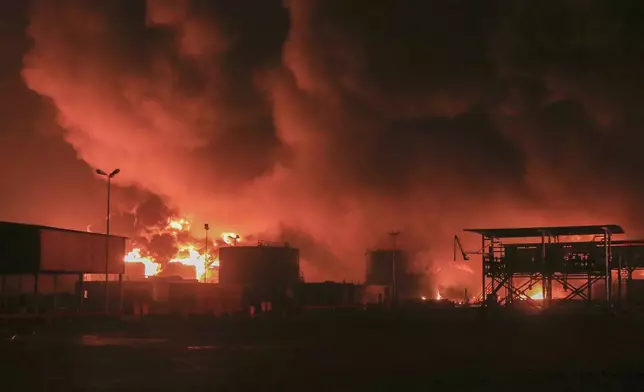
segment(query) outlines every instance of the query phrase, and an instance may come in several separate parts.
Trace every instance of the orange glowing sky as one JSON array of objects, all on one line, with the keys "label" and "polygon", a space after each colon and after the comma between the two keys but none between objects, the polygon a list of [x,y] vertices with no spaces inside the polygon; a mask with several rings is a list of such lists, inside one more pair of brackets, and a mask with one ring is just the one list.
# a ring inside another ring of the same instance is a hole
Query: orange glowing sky
[{"label": "orange glowing sky", "polygon": [[[629,47],[644,39],[644,30],[611,27],[632,25],[631,12],[617,3],[585,5],[567,2],[546,9],[535,4],[502,8],[466,2],[451,7],[439,2],[384,2],[365,9],[343,0],[265,0],[248,8],[241,3],[142,1],[87,2],[34,0],[32,5],[2,4],[0,75],[3,99],[0,109],[0,162],[5,169],[0,180],[0,219],[102,231],[104,223],[105,183],[93,173],[96,168],[122,170],[112,183],[113,229],[116,233],[149,238],[159,224],[179,215],[191,223],[190,236],[202,239],[204,222],[211,224],[211,233],[235,232],[250,238],[287,241],[302,248],[303,267],[312,280],[362,280],[365,248],[388,246],[388,230],[401,229],[400,245],[414,249],[444,287],[478,287],[478,263],[452,266],[452,235],[465,227],[621,223],[634,236],[644,234],[639,200],[644,196],[639,149],[641,144],[642,59]],[[177,249],[158,237],[154,246],[171,256]],[[477,248],[478,238],[463,235],[464,247]]]}]

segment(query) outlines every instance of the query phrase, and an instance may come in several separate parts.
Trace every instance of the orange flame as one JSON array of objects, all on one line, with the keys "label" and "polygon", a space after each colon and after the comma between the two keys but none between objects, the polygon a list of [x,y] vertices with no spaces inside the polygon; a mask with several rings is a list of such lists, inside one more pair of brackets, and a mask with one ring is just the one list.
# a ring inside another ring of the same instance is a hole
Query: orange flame
[{"label": "orange flame", "polygon": [[535,289],[531,289],[532,293],[533,294],[523,295],[519,297],[523,300],[527,300],[525,299],[529,298],[537,301],[545,299],[542,291],[540,287]]},{"label": "orange flame", "polygon": [[125,263],[142,263],[145,267],[145,276],[147,277],[155,275],[159,273],[161,269],[159,264],[151,257],[146,257],[141,254],[141,249],[135,248],[126,255],[124,259]]},{"label": "orange flame", "polygon": [[179,263],[190,266],[194,266],[196,270],[196,279],[202,280],[206,271],[206,258],[204,254],[200,254],[194,245],[190,244],[181,246],[175,258],[171,259],[169,263]]},{"label": "orange flame", "polygon": [[534,300],[542,300],[544,299],[543,292],[539,289],[536,293],[530,296],[531,299]]},{"label": "orange flame", "polygon": [[[217,257],[210,256],[206,257],[205,253],[200,253],[199,246],[193,243],[185,243],[179,245],[179,249],[177,253],[168,263],[179,263],[189,266],[194,266],[196,272],[195,279],[199,280],[203,280],[208,268],[212,266],[219,267],[219,261]],[[145,277],[155,276],[162,271],[162,265],[151,256],[143,256],[144,252],[139,248],[134,248],[125,256],[124,261],[127,263],[142,263],[145,267]],[[170,218],[164,231],[169,231],[175,234],[179,232],[184,232],[189,230],[190,224],[188,220],[183,218]],[[221,234],[221,238],[227,243],[231,245],[235,244],[241,238],[236,233],[228,232]]]},{"label": "orange flame", "polygon": [[176,219],[170,218],[169,217],[168,222],[166,229],[168,230],[181,231],[188,231],[190,226],[189,222],[186,219],[182,218]]},{"label": "orange flame", "polygon": [[221,236],[225,243],[229,245],[236,245],[237,242],[241,239],[239,235],[235,233],[231,232],[226,232],[228,233],[222,233]]}]

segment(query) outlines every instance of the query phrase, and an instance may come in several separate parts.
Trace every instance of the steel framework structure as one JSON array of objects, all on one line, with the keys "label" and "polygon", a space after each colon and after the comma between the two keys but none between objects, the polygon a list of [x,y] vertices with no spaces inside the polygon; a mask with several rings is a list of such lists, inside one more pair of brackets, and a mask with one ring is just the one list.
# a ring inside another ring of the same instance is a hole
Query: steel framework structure
[{"label": "steel framework structure", "polygon": [[[553,304],[553,282],[560,284],[567,294],[562,300],[576,299],[591,300],[593,286],[598,282],[603,282],[605,290],[604,302],[609,304],[622,301],[625,286],[628,299],[628,284],[633,278],[633,271],[644,267],[644,241],[613,241],[613,235],[625,233],[619,225],[610,225],[487,229],[465,229],[466,232],[472,232],[481,235],[481,248],[480,253],[482,257],[481,294],[477,300],[486,305],[494,304],[507,305],[519,300],[538,307],[547,307]],[[560,237],[572,236],[591,236],[593,240],[584,242],[559,242]],[[536,285],[541,285],[542,301],[533,300],[527,293]],[[532,240],[532,242],[516,243],[520,239]],[[616,286],[612,280],[613,272],[616,272]],[[613,290],[619,294],[613,298]],[[504,245],[504,241],[515,242]]]},{"label": "steel framework structure", "polygon": [[635,240],[633,241],[613,241],[613,256],[612,269],[615,273],[616,281],[614,285],[614,289],[618,295],[613,298],[617,305],[621,305],[624,299],[627,305],[633,302],[631,287],[633,279],[633,275],[635,271],[644,270],[644,240]]}]

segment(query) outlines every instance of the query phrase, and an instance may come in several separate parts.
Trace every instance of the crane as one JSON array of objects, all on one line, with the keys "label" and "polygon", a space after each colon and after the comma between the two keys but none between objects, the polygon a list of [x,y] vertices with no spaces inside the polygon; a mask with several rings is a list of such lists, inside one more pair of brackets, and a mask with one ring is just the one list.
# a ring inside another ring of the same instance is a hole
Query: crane
[{"label": "crane", "polygon": [[462,246],[460,239],[457,235],[454,235],[454,252],[453,261],[457,261],[457,250],[460,251],[462,259],[465,261],[469,261],[470,259],[469,255],[472,254],[479,254],[483,252],[481,251],[465,251]]}]

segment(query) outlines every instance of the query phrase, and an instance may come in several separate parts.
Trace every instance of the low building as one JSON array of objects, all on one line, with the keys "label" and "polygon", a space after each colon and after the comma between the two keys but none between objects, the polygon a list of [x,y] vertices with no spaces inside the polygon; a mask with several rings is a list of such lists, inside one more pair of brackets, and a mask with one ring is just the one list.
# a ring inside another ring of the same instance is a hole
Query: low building
[{"label": "low building", "polygon": [[[107,236],[103,234],[27,224],[4,222],[0,222],[0,307],[4,313],[38,313],[60,310],[62,300],[64,311],[80,310],[82,306],[84,277],[88,274],[100,274],[104,280],[106,272],[110,280],[119,281],[125,271],[124,260],[127,237]],[[115,302],[112,310],[117,310]],[[106,245],[108,252],[106,256]]]},{"label": "low building", "polygon": [[[124,281],[120,287],[116,282],[110,282],[109,292],[110,302],[119,301],[119,296],[122,292],[122,314],[139,316],[146,315],[219,315],[236,313],[244,311],[243,300],[243,286],[225,286],[201,283],[193,279],[189,280],[173,277],[153,277],[145,280],[135,281]],[[88,312],[100,311],[104,302],[105,291],[103,282],[86,282],[85,287],[86,291],[85,308]]]},{"label": "low building", "polygon": [[311,307],[342,307],[361,306],[363,303],[364,286],[350,283],[326,282],[318,283],[303,283],[298,286],[296,294],[297,302],[299,306],[304,308]]}]

